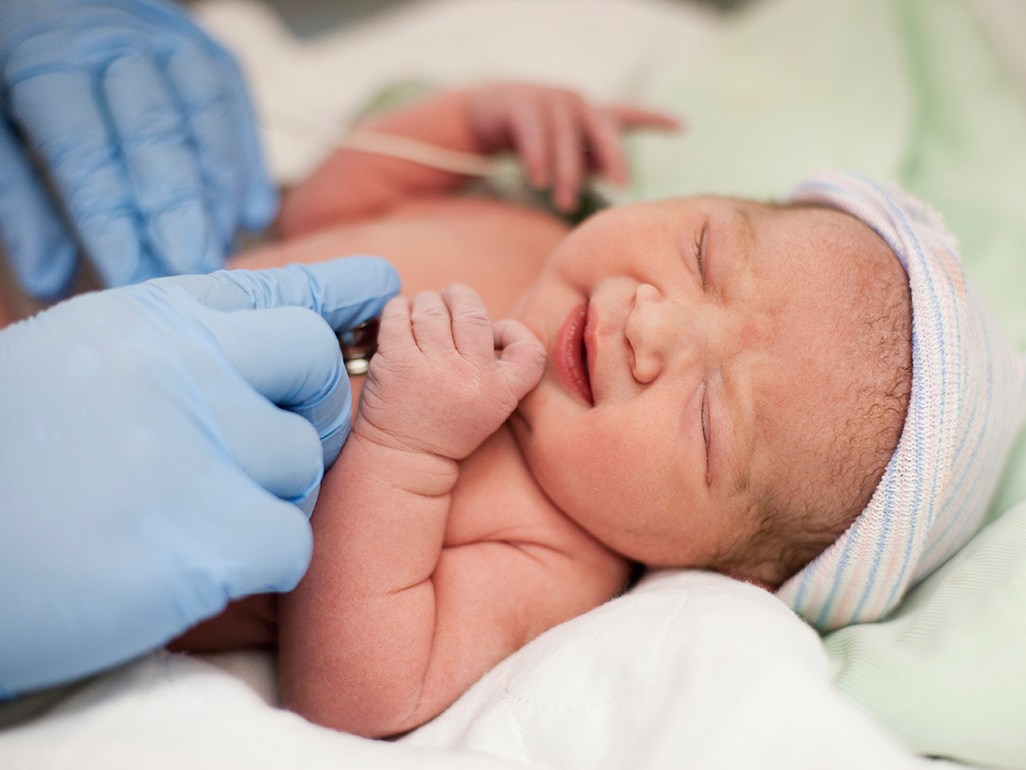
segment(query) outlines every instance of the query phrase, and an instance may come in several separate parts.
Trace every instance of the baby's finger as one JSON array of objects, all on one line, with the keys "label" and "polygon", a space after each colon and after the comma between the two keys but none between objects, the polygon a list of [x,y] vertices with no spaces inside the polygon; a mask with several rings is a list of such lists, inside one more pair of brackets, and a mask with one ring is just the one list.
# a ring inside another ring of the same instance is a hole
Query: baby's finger
[{"label": "baby's finger", "polygon": [[615,121],[620,129],[639,128],[648,128],[672,131],[680,130],[685,127],[684,121],[678,117],[667,113],[639,107],[634,105],[621,104],[607,107],[603,109],[604,113]]},{"label": "baby's finger", "polygon": [[454,347],[451,314],[439,292],[425,291],[415,295],[412,301],[411,314],[412,331],[417,347],[423,352],[451,351]]},{"label": "baby's finger", "polygon": [[442,297],[448,306],[452,319],[452,337],[458,352],[466,359],[480,361],[490,361],[494,359],[494,335],[491,320],[483,303],[477,293],[469,287],[461,284],[453,284],[442,291]]},{"label": "baby's finger", "polygon": [[518,401],[538,384],[544,371],[546,360],[546,351],[540,340],[521,323],[510,319],[504,319],[494,323],[494,348],[500,351],[499,364],[513,393]]},{"label": "baby's finger", "polygon": [[571,107],[564,102],[558,101],[552,105],[552,114],[554,161],[555,176],[553,194],[553,202],[561,211],[571,211],[577,206],[578,196],[584,173],[584,149],[579,125]]},{"label": "baby's finger", "polygon": [[547,130],[540,110],[536,101],[528,96],[511,103],[510,110],[511,133],[514,147],[525,165],[530,183],[536,187],[546,187],[550,182],[549,168],[550,162],[547,141]]},{"label": "baby's finger", "polygon": [[623,184],[627,182],[627,164],[616,121],[605,113],[587,105],[582,117],[592,151],[597,161],[598,171],[614,182]]},{"label": "baby's finger", "polygon": [[392,352],[412,349],[417,346],[413,335],[410,317],[411,311],[410,302],[406,297],[396,296],[387,302],[381,313],[378,335],[378,350],[383,353],[388,354]]}]

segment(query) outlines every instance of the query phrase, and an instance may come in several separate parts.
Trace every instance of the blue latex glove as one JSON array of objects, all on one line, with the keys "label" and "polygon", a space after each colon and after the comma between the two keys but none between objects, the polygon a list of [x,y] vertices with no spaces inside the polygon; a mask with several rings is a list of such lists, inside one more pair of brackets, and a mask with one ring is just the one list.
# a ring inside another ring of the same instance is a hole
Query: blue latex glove
[{"label": "blue latex glove", "polygon": [[164,644],[200,620],[220,612],[229,600],[256,592],[291,590],[306,570],[313,545],[308,520],[325,466],[336,459],[350,425],[350,390],[334,328],[344,328],[376,315],[399,286],[395,271],[381,260],[357,257],[317,265],[158,279],[136,286],[80,296],[0,331],[0,694],[6,697],[101,670]]},{"label": "blue latex glove", "polygon": [[158,276],[212,271],[222,267],[238,228],[264,228],[277,210],[277,195],[265,171],[251,107],[240,72],[231,55],[207,36],[175,5],[159,0],[0,0],[0,234],[24,290],[42,299],[64,296],[73,282],[79,253],[87,254],[106,286],[120,286]]}]

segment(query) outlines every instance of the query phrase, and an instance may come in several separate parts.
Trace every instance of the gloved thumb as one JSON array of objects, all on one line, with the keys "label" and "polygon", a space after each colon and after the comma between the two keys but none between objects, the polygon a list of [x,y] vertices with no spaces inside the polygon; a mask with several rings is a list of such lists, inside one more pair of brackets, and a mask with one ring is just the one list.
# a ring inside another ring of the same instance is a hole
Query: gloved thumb
[{"label": "gloved thumb", "polygon": [[186,292],[203,305],[220,311],[254,310],[290,306],[305,307],[319,314],[336,331],[347,329],[379,315],[386,301],[399,292],[400,286],[398,274],[390,264],[376,257],[355,256],[309,265],[293,264],[285,267],[254,271],[242,270],[220,271],[207,275],[178,276],[153,280],[144,285],[163,290]]},{"label": "gloved thumb", "polygon": [[335,460],[350,429],[351,401],[350,388],[338,340],[323,319],[306,308],[292,306],[270,309],[205,314],[202,320],[207,329],[213,334],[224,356],[237,372],[264,398],[307,419],[316,430],[322,446],[324,467],[330,466]]}]

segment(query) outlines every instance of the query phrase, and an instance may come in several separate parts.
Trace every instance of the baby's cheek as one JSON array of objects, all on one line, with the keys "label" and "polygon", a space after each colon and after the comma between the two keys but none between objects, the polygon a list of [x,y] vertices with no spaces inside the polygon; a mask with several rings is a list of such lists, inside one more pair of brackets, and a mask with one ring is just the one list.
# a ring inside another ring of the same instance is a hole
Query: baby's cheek
[{"label": "baby's cheek", "polygon": [[637,483],[646,475],[642,470],[651,456],[650,447],[629,422],[608,418],[595,408],[580,424],[569,427],[558,438],[564,448],[563,455],[568,457],[581,494],[593,500],[598,496],[611,502],[630,499]]},{"label": "baby's cheek", "polygon": [[580,487],[588,488],[591,464],[589,444],[574,425],[564,422],[557,424],[553,421],[536,421],[530,426],[518,430],[518,422],[514,420],[513,425],[527,463],[535,480],[556,506],[565,512],[570,504],[581,496]]},{"label": "baby's cheek", "polygon": [[743,322],[739,331],[740,345],[740,349],[745,350],[749,350],[754,349],[761,345],[762,341],[766,335],[765,323],[758,318],[751,316],[747,316]]}]

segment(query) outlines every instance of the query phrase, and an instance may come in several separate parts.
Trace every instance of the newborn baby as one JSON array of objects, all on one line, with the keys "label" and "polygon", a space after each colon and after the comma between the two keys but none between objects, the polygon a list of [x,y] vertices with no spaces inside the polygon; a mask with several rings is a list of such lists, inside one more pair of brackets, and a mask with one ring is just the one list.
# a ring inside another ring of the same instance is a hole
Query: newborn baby
[{"label": "newborn baby", "polygon": [[[809,181],[786,206],[709,197],[644,203],[606,210],[570,231],[549,216],[508,203],[455,197],[461,176],[407,161],[344,149],[286,201],[281,229],[291,240],[239,260],[247,268],[370,250],[396,261],[408,292],[387,306],[350,437],[327,475],[312,519],[315,546],[310,572],[280,607],[280,683],[285,704],[318,723],[365,735],[391,735],[413,728],[441,712],[489,668],[548,628],[602,603],[626,587],[634,565],[708,568],[767,587],[821,629],[882,616],[905,590],[965,542],[980,519],[1020,412],[1021,364],[965,288],[953,246],[937,220],[913,200],[850,175],[828,174]],[[516,86],[447,94],[377,120],[370,129],[479,153],[517,147],[534,182],[555,186],[557,202],[569,208],[588,163],[614,177],[624,175],[615,132],[626,126],[660,125],[660,118],[628,107],[602,111],[561,90]],[[456,279],[476,286],[481,296],[463,285],[427,292]]]}]

